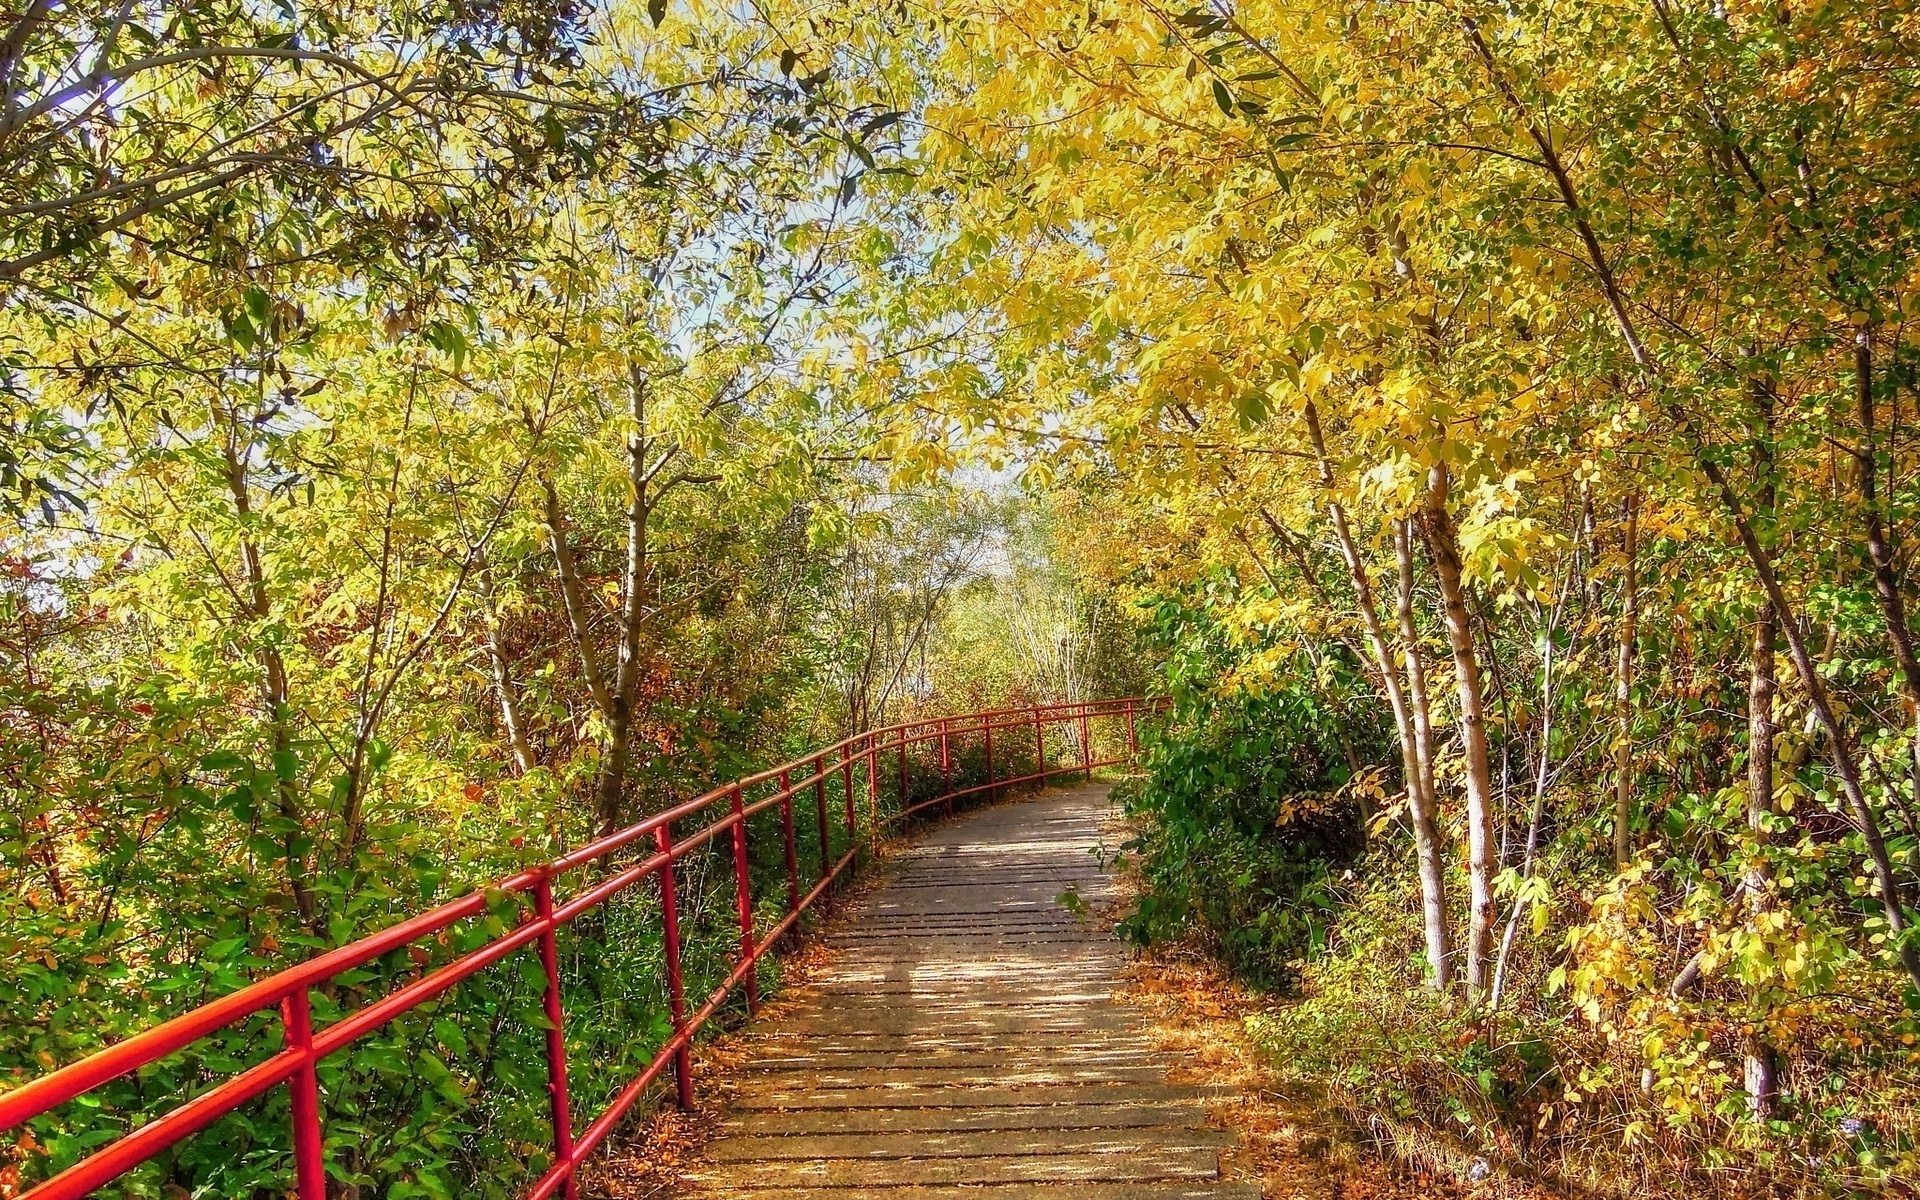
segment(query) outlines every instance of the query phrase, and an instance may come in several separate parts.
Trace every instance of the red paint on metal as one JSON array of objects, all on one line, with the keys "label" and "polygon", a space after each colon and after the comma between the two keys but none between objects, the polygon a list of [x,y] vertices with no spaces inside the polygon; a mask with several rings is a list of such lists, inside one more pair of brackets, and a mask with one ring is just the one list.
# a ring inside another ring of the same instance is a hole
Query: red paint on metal
[{"label": "red paint on metal", "polygon": [[865,740],[866,789],[869,827],[869,837],[877,834],[880,824],[879,816],[877,770],[877,739],[875,734],[868,733]]},{"label": "red paint on metal", "polygon": [[[551,1117],[557,1162],[572,1163],[573,1137],[571,1106],[568,1089],[566,1050],[563,1029],[563,1017],[551,877],[545,875],[535,887],[536,913],[543,926],[537,946],[544,977],[543,1012],[548,1025],[545,1037]],[[577,1200],[578,1193],[576,1176],[570,1169],[564,1179],[565,1200]]]},{"label": "red paint on metal", "polygon": [[753,970],[756,957],[753,910],[747,836],[748,828],[743,813],[743,790],[736,785],[729,795],[733,821],[732,842],[736,889],[736,904],[740,944],[740,963],[749,968],[745,976],[749,1013],[757,1013],[759,1005],[757,971]]},{"label": "red paint on metal", "polygon": [[788,912],[800,911],[799,876],[793,807],[793,791],[790,780],[790,770],[782,769],[779,776],[779,794],[782,824],[783,848],[783,862],[787,877]]},{"label": "red paint on metal", "polygon": [[1036,755],[1036,772],[1043,777],[1047,774],[1046,768],[1045,745],[1045,729],[1037,707],[1032,713],[1032,724],[1035,737]]},{"label": "red paint on metal", "polygon": [[663,943],[673,1035],[672,1043],[679,1043],[673,1057],[677,1103],[682,1110],[691,1110],[693,1106],[693,1083],[687,1039],[689,1032],[686,1021],[676,881],[673,859],[674,851],[670,826],[662,825],[656,831],[657,848],[664,861],[658,872],[662,911]]},{"label": "red paint on metal", "polygon": [[1083,712],[1079,720],[1079,730],[1081,747],[1082,765],[1085,779],[1090,782],[1092,778],[1092,746],[1090,724],[1090,718]]},{"label": "red paint on metal", "polygon": [[[854,798],[854,758],[865,757],[871,814],[865,849],[891,824],[958,798],[1126,760],[1094,760],[1089,723],[1100,718],[1125,718],[1129,758],[1138,753],[1137,716],[1161,710],[1166,702],[1133,699],[988,712],[905,724],[855,734],[804,758],[715,789],[574,851],[287,969],[0,1096],[2,1133],[261,1011],[280,1007],[286,1039],[283,1051],[228,1078],[23,1194],[19,1200],[78,1200],[284,1082],[290,1088],[298,1200],[326,1200],[325,1162],[316,1063],[523,948],[535,945],[546,982],[544,1011],[556,1161],[528,1194],[531,1200],[576,1193],[575,1172],[666,1068],[674,1071],[678,1104],[693,1105],[690,1045],[702,1026],[742,984],[754,1005],[756,964],[792,930],[804,912],[830,899],[835,884],[856,864],[863,849]],[[658,879],[666,980],[673,1032],[648,1065],[577,1138],[573,1137],[556,941],[558,929],[649,876]],[[675,863],[725,833],[732,834],[741,933],[739,960],[722,985],[691,1016],[686,1011]],[[313,1028],[307,991],[394,951],[432,939],[456,923],[487,914],[502,893],[531,895],[533,911],[518,926],[317,1032]],[[762,940],[755,937],[747,840],[749,818],[778,805],[782,815],[788,910]],[[812,787],[820,835],[821,877],[801,896],[792,813],[795,770],[807,773],[798,788]],[[656,852],[555,905],[553,880],[650,840]],[[994,761],[994,731],[1031,724],[1039,756],[1031,774],[1002,778]],[[987,784],[955,789],[952,737],[980,732],[986,747]],[[915,745],[939,749],[942,795],[916,804],[910,798],[909,754]],[[1078,721],[1083,734],[1079,768],[1045,766],[1045,726]],[[883,816],[878,807],[877,758],[880,749],[899,750],[899,811]],[[848,844],[838,859],[832,855],[826,785],[836,769],[842,776]],[[710,816],[724,798],[728,811],[679,842],[670,832],[675,821]],[[773,781],[778,792],[748,805],[746,790]]]},{"label": "red paint on metal", "polygon": [[990,714],[982,723],[984,733],[987,791],[989,800],[996,797],[993,731],[995,725]]},{"label": "red paint on metal", "polygon": [[818,827],[820,866],[820,878],[823,884],[832,878],[830,825],[825,788],[826,776],[825,758],[815,759],[814,794]]},{"label": "red paint on metal", "polygon": [[939,753],[943,796],[945,800],[946,812],[949,817],[952,813],[952,763],[950,741],[950,723],[945,719],[941,719],[939,726]]},{"label": "red paint on metal", "polygon": [[295,1156],[296,1192],[299,1200],[327,1200],[323,1132],[321,1122],[310,1001],[307,991],[303,989],[291,993],[280,1002],[286,1048],[301,1055],[301,1061],[288,1081],[291,1103],[291,1117]]},{"label": "red paint on metal", "polygon": [[848,853],[854,853],[858,839],[853,770],[853,743],[850,739],[841,745],[841,771],[845,795],[845,822],[848,838]]}]

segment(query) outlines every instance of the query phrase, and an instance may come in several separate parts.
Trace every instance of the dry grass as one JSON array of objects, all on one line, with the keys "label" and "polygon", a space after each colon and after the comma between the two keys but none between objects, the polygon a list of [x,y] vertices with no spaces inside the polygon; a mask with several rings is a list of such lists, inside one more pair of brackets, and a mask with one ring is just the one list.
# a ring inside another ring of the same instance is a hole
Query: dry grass
[{"label": "dry grass", "polygon": [[[1203,948],[1167,945],[1138,953],[1129,966],[1123,999],[1146,1012],[1158,1045],[1181,1055],[1186,1065],[1174,1076],[1183,1082],[1229,1086],[1242,1091],[1240,1098],[1213,1106],[1214,1123],[1241,1136],[1241,1146],[1222,1160],[1240,1178],[1258,1178],[1265,1200],[1552,1200],[1556,1194],[1461,1154],[1441,1138],[1409,1138],[1403,1129],[1387,1140],[1365,1135],[1325,1096],[1295,1082],[1285,1086],[1248,1030],[1248,1021],[1286,1002],[1238,984]],[[1116,899],[1101,907],[1100,918],[1111,923],[1129,910],[1140,882],[1132,870],[1120,872]],[[1117,814],[1105,835],[1109,845],[1121,845],[1128,830]],[[1475,1181],[1476,1166],[1487,1176]]]},{"label": "dry grass", "polygon": [[1468,1182],[1450,1168],[1470,1168],[1470,1163],[1452,1163],[1441,1153],[1388,1162],[1356,1137],[1353,1128],[1327,1104],[1279,1085],[1264,1056],[1246,1032],[1246,1021],[1274,1002],[1237,984],[1202,954],[1191,949],[1171,948],[1143,953],[1130,966],[1124,999],[1147,1013],[1156,1042],[1184,1060],[1175,1078],[1183,1082],[1231,1086],[1244,1095],[1214,1107],[1214,1122],[1241,1135],[1242,1145],[1228,1163],[1241,1178],[1258,1178],[1266,1200],[1467,1200],[1546,1200],[1553,1195],[1534,1185],[1493,1173],[1480,1182]]}]

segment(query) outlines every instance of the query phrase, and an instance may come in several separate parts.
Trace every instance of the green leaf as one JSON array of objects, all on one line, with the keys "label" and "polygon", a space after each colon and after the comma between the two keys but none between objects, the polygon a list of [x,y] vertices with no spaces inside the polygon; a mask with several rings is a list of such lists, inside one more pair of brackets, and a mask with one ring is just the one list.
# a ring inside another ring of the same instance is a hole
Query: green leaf
[{"label": "green leaf", "polygon": [[657,29],[663,22],[667,7],[666,0],[648,0],[647,9],[649,17]]},{"label": "green leaf", "polygon": [[1217,104],[1226,115],[1230,116],[1234,115],[1235,107],[1233,97],[1222,81],[1215,79],[1212,85],[1213,94]]}]

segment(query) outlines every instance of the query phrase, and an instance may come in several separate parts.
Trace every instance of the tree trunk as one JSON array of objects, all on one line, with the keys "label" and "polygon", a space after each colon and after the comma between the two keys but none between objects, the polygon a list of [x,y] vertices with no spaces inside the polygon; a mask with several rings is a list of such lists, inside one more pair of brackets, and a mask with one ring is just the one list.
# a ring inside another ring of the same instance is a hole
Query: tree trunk
[{"label": "tree trunk", "polygon": [[1412,520],[1402,519],[1394,521],[1398,582],[1396,609],[1407,681],[1407,698],[1413,737],[1415,771],[1410,784],[1410,801],[1413,808],[1415,837],[1423,895],[1423,921],[1430,962],[1438,961],[1435,986],[1443,990],[1451,985],[1452,962],[1445,891],[1444,845],[1438,830],[1437,794],[1434,777],[1432,724],[1425,669],[1414,618],[1414,577]]},{"label": "tree trunk", "polygon": [[[1859,330],[1855,339],[1855,384],[1862,443],[1856,454],[1859,498],[1865,525],[1876,599],[1887,629],[1910,719],[1920,723],[1920,664],[1899,583],[1894,555],[1877,498],[1877,419],[1874,392],[1873,333],[1870,326]],[[1915,724],[1910,750],[1916,787],[1915,802],[1920,804],[1920,724]]]},{"label": "tree trunk", "polygon": [[[1545,632],[1541,677],[1541,729],[1521,872],[1522,879],[1531,879],[1535,869],[1550,773],[1554,707],[1554,622],[1547,622],[1543,617],[1541,622]],[[1522,911],[1523,897],[1516,896],[1504,930],[1494,970],[1489,1010],[1498,1010],[1502,997],[1510,955]]]},{"label": "tree trunk", "polygon": [[[282,839],[289,893],[302,924],[318,933],[321,929],[317,901],[308,879],[306,815],[296,780],[285,764],[294,761],[289,680],[284,659],[275,646],[262,641],[257,652],[262,674],[260,697],[266,715],[276,783],[277,810],[286,826]],[[246,582],[247,616],[255,623],[265,622],[272,613],[271,597],[266,584],[262,554],[250,533],[242,532],[238,543]],[[229,438],[224,448],[226,479],[243,530],[250,528],[252,512],[250,487],[242,455]]]},{"label": "tree trunk", "polygon": [[633,711],[638,692],[641,657],[642,627],[645,621],[649,571],[648,534],[651,511],[647,459],[650,453],[646,408],[650,382],[635,370],[629,382],[630,415],[634,427],[628,444],[630,499],[626,515],[626,550],[619,630],[620,639],[614,685],[611,690],[607,745],[596,790],[596,804],[603,834],[613,832],[625,821],[625,784],[631,755]]},{"label": "tree trunk", "polygon": [[1430,470],[1421,519],[1435,567],[1454,666],[1460,710],[1459,724],[1466,769],[1470,897],[1465,980],[1469,1003],[1477,1003],[1486,989],[1495,913],[1492,890],[1494,798],[1485,722],[1484,698],[1455,527],[1449,511],[1449,476],[1446,466],[1436,463]]},{"label": "tree trunk", "polygon": [[1414,540],[1415,532],[1413,518],[1394,521],[1394,530],[1398,576],[1396,611],[1407,683],[1407,694],[1413,727],[1420,789],[1429,809],[1435,811],[1437,794],[1435,781],[1432,719],[1424,657],[1415,620],[1414,595],[1415,587]]},{"label": "tree trunk", "polygon": [[[1773,813],[1774,737],[1773,706],[1776,692],[1774,640],[1777,626],[1771,605],[1763,602],[1755,621],[1751,640],[1748,706],[1749,745],[1747,822],[1757,844],[1768,840],[1767,818]],[[1778,1054],[1761,1033],[1750,1036],[1745,1050],[1744,1075],[1749,1110],[1761,1120],[1771,1116],[1777,1092]],[[1771,903],[1770,881],[1765,866],[1756,860],[1746,874],[1747,904],[1756,916]]]},{"label": "tree trunk", "polygon": [[1614,783],[1613,839],[1615,864],[1623,867],[1632,859],[1634,850],[1631,827],[1634,776],[1632,753],[1633,719],[1632,691],[1637,632],[1638,495],[1630,492],[1625,502],[1623,529],[1624,585],[1617,636],[1615,693],[1616,727],[1613,751]]},{"label": "tree trunk", "polygon": [[501,635],[501,624],[491,564],[483,561],[479,574],[481,594],[486,607],[484,629],[484,647],[513,762],[518,773],[524,775],[534,769],[536,760],[527,735],[525,722],[511,670],[511,663],[506,654]]},{"label": "tree trunk", "polygon": [[1413,718],[1374,593],[1370,573],[1353,538],[1344,508],[1333,496],[1335,481],[1316,407],[1309,401],[1303,414],[1318,459],[1321,485],[1327,494],[1326,507],[1346,563],[1375,664],[1396,723],[1417,854],[1420,860],[1430,988],[1444,991],[1449,982],[1443,860],[1433,808],[1430,776],[1419,752]]},{"label": "tree trunk", "polygon": [[[1748,769],[1747,824],[1757,847],[1769,839],[1768,819],[1773,813],[1775,746],[1774,706],[1777,693],[1775,646],[1777,618],[1771,603],[1762,600],[1751,633],[1748,699]],[[1778,1053],[1758,1031],[1749,1037],[1744,1052],[1744,1080],[1749,1110],[1759,1120],[1771,1117],[1777,1095]],[[1764,388],[1755,388],[1762,419],[1755,446],[1756,502],[1759,511],[1770,519],[1777,503],[1773,458],[1771,392]],[[1765,864],[1757,858],[1745,875],[1748,907],[1756,917],[1771,904],[1771,882]]]}]

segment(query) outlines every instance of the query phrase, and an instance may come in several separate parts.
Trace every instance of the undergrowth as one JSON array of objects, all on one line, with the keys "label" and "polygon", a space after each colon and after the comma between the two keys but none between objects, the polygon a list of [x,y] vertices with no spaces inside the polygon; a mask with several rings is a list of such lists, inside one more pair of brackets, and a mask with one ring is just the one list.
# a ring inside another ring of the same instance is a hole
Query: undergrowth
[{"label": "undergrowth", "polygon": [[[1270,998],[1247,1026],[1284,1085],[1319,1095],[1387,1153],[1470,1176],[1496,1173],[1537,1180],[1573,1196],[1913,1197],[1920,1174],[1920,1075],[1911,1015],[1872,964],[1839,958],[1820,990],[1774,1000],[1764,1031],[1781,1056],[1781,1090],[1772,1113],[1755,1118],[1740,1085],[1740,1050],[1757,1026],[1748,990],[1721,976],[1680,997],[1666,987],[1678,963],[1616,995],[1568,981],[1630,945],[1615,914],[1654,867],[1601,865],[1575,829],[1548,843],[1532,886],[1509,873],[1499,906],[1503,929],[1517,893],[1521,903],[1498,1006],[1432,992],[1425,979],[1418,876],[1410,837],[1391,811],[1363,824],[1366,775],[1353,773],[1334,736],[1355,739],[1354,725],[1299,688],[1266,695],[1195,693],[1180,697],[1169,724],[1145,749],[1145,775],[1116,789],[1136,831],[1124,850],[1141,888],[1120,929],[1139,944],[1197,944]],[[1457,865],[1462,815],[1443,806],[1443,824]],[[1464,886],[1451,880],[1456,928]]]}]

